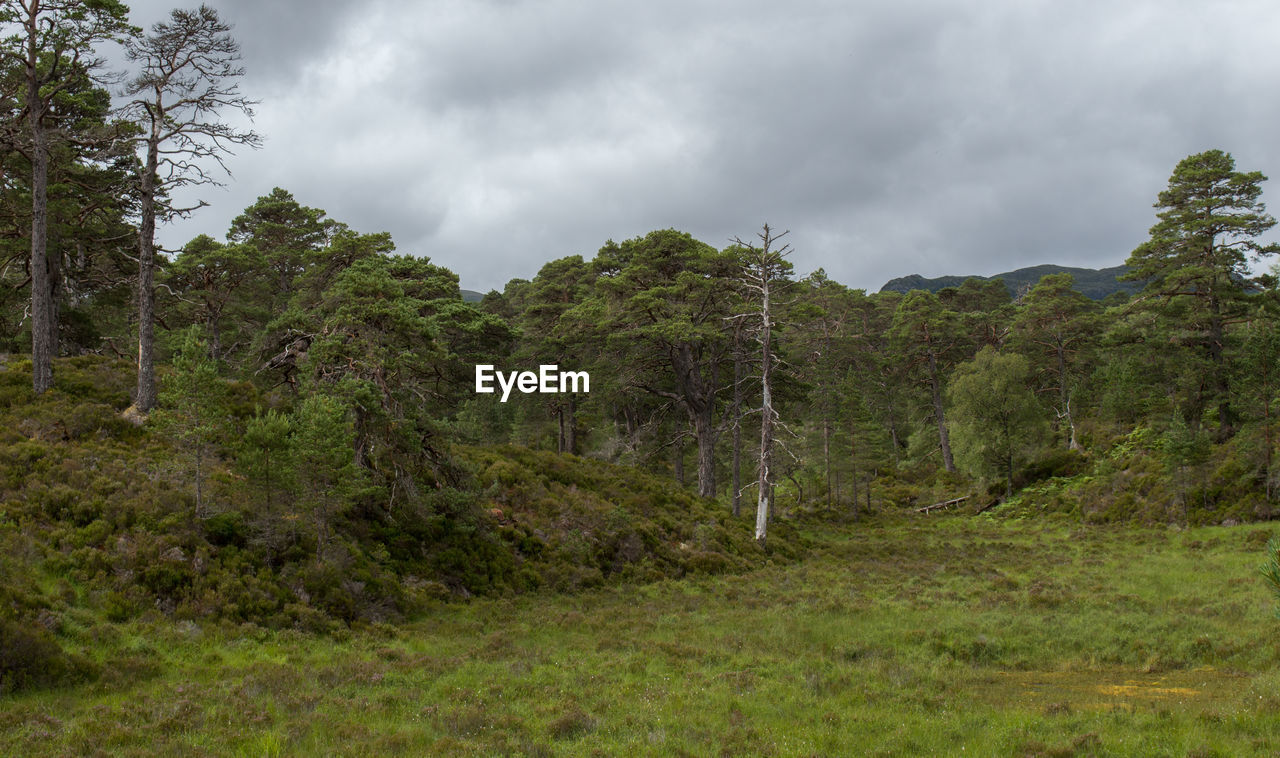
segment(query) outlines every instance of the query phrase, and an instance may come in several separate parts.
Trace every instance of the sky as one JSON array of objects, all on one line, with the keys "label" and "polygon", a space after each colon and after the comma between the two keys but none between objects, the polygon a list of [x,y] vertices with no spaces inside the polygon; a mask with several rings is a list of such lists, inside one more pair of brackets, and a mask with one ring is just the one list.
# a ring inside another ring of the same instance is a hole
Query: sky
[{"label": "sky", "polygon": [[[673,227],[716,247],[752,237],[764,223],[787,231],[799,275],[821,268],[834,280],[873,292],[898,275],[991,274],[1042,263],[1098,268],[1120,264],[1149,235],[1157,195],[1180,159],[1211,148],[1232,152],[1239,169],[1277,177],[1264,185],[1263,199],[1280,198],[1279,4],[1269,2],[925,0],[644,0],[209,0],[242,44],[245,94],[259,101],[252,124],[265,146],[230,157],[224,186],[199,192],[209,206],[161,230],[160,241],[175,248],[201,232],[222,240],[233,217],[277,186],[360,232],[391,232],[400,253],[425,256],[459,274],[463,288],[486,291],[534,274],[548,261],[576,253],[590,259],[603,244]],[[133,24],[145,27],[166,17],[173,3],[139,0],[130,4]]]}]

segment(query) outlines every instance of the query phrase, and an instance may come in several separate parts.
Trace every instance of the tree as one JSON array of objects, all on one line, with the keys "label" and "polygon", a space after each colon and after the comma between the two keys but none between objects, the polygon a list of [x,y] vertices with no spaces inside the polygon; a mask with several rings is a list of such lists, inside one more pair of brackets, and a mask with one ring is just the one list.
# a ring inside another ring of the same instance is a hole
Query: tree
[{"label": "tree", "polygon": [[1082,375],[1079,353],[1083,347],[1096,337],[1099,327],[1098,306],[1073,288],[1074,280],[1070,273],[1045,275],[1023,299],[1012,324],[1012,344],[1030,357],[1036,374],[1041,377],[1041,391],[1053,394],[1056,418],[1064,423],[1068,431],[1067,448],[1073,450],[1080,449],[1071,403],[1073,392]]},{"label": "tree", "polygon": [[233,220],[227,234],[228,242],[242,244],[257,254],[273,276],[268,288],[272,297],[284,303],[295,290],[295,282],[307,269],[315,252],[325,248],[339,231],[345,229],[345,225],[327,218],[325,211],[299,204],[290,192],[276,186],[268,195],[258,197],[254,204]]},{"label": "tree", "polygon": [[362,483],[363,473],[354,460],[352,444],[354,434],[352,421],[347,407],[339,398],[317,392],[305,398],[294,413],[295,436],[293,442],[300,486],[298,504],[301,510],[310,516],[316,529],[317,557],[323,561],[335,520],[343,513]]},{"label": "tree", "polygon": [[[48,122],[58,138],[49,144],[46,205],[47,275],[53,334],[52,354],[97,350],[104,344],[117,351],[111,338],[128,332],[116,304],[131,291],[136,263],[120,243],[136,235],[136,229],[128,218],[133,212],[133,195],[125,190],[135,161],[122,141],[115,143],[111,140],[131,127],[112,119],[111,94],[87,75],[77,74],[51,101]],[[15,341],[30,325],[32,170],[29,142],[23,135],[22,68],[0,55],[0,249],[0,277],[11,290],[5,308],[14,318],[3,325]],[[32,349],[29,342],[20,348],[15,343],[7,350]],[[19,297],[26,297],[27,306],[19,305]]]},{"label": "tree", "polygon": [[263,414],[260,408],[246,424],[237,458],[238,466],[263,495],[263,514],[273,515],[278,504],[277,493],[290,490],[296,470],[292,464],[291,424],[288,416],[271,409]]},{"label": "tree", "polygon": [[157,427],[169,435],[191,454],[194,465],[195,516],[205,518],[203,486],[206,461],[219,434],[226,415],[225,398],[226,390],[214,363],[209,360],[207,347],[200,338],[198,327],[191,327],[181,334],[173,361],[173,373],[165,382],[160,395],[166,408],[156,416]]},{"label": "tree", "polygon": [[[802,281],[797,301],[791,308],[792,316],[790,320],[798,325],[797,352],[800,356],[797,362],[807,383],[819,388],[828,388],[840,383],[848,370],[851,357],[837,347],[849,341],[842,339],[846,321],[854,311],[854,305],[865,296],[860,290],[854,293],[828,277],[820,268]],[[817,412],[822,440],[822,468],[825,502],[830,508],[834,494],[838,498],[838,487],[833,487],[832,442],[836,430],[834,424],[844,400],[843,393],[818,390],[810,394],[810,412]]]},{"label": "tree", "polygon": [[957,366],[947,392],[952,408],[953,426],[962,461],[981,474],[995,474],[1004,476],[1006,497],[1011,495],[1015,464],[1038,437],[1045,421],[1027,384],[1030,378],[1029,364],[1022,355],[1000,353],[987,345],[971,360]]},{"label": "tree", "polygon": [[[589,366],[581,364],[589,351],[583,349],[590,330],[575,328],[573,308],[587,297],[592,283],[592,271],[579,254],[552,261],[544,265],[530,284],[521,322],[524,333],[517,355],[530,363],[563,365],[573,361],[573,371],[587,371]],[[559,452],[578,453],[577,428],[578,396],[574,393],[549,395],[544,399],[558,423],[557,448]]]},{"label": "tree", "polygon": [[52,386],[52,356],[57,352],[56,315],[53,282],[48,255],[48,182],[51,147],[70,136],[62,132],[56,118],[55,104],[60,94],[86,77],[98,83],[106,81],[101,72],[105,60],[96,56],[94,46],[105,41],[117,41],[134,29],[127,24],[127,7],[115,0],[0,0],[0,22],[9,34],[4,38],[0,52],[20,67],[23,111],[26,122],[25,149],[31,162],[31,253],[30,257],[33,388],[38,395]]},{"label": "tree", "polygon": [[727,384],[720,370],[732,347],[725,319],[734,312],[732,278],[737,272],[737,259],[732,252],[720,252],[684,233],[666,229],[620,244],[609,241],[596,256],[597,290],[605,301],[596,327],[608,335],[608,343],[625,358],[631,384],[643,391],[673,402],[687,413],[697,446],[698,494],[707,498],[716,496],[715,445],[723,428],[715,424],[719,398]]},{"label": "tree", "polygon": [[1182,508],[1184,525],[1189,525],[1189,505],[1188,496],[1189,480],[1198,474],[1201,465],[1207,461],[1210,453],[1210,443],[1203,431],[1189,426],[1185,421],[1181,412],[1175,408],[1170,425],[1161,440],[1161,448],[1167,466],[1174,475]]},{"label": "tree", "polygon": [[299,314],[299,327],[311,336],[302,365],[307,389],[340,397],[350,409],[353,424],[354,462],[370,475],[371,485],[383,488],[388,513],[396,503],[417,498],[422,485],[436,487],[455,483],[456,473],[436,420],[455,408],[474,385],[473,366],[511,336],[506,323],[461,301],[456,275],[422,257],[372,255],[360,259],[337,275],[315,306]]},{"label": "tree", "polygon": [[752,330],[760,346],[761,418],[761,433],[757,473],[757,506],[755,539],[763,545],[766,540],[773,483],[772,470],[775,429],[778,419],[772,396],[772,377],[776,360],[772,335],[774,324],[773,298],[786,282],[793,266],[785,260],[791,249],[790,245],[775,246],[779,239],[789,233],[776,234],[766,223],[757,235],[760,242],[759,248],[735,239],[737,246],[742,249],[743,271],[740,284],[750,292],[749,298],[756,302],[756,310],[749,315],[753,321],[758,318],[758,324]]},{"label": "tree", "polygon": [[1220,438],[1231,437],[1236,419],[1231,407],[1226,339],[1228,326],[1239,321],[1245,309],[1249,256],[1258,259],[1280,252],[1280,245],[1258,243],[1256,238],[1275,225],[1276,220],[1265,212],[1260,185],[1267,178],[1259,172],[1236,172],[1233,156],[1217,149],[1183,158],[1171,175],[1167,189],[1160,193],[1156,204],[1158,221],[1150,230],[1151,238],[1129,254],[1130,280],[1149,280],[1142,299],[1168,307],[1174,300],[1187,302],[1191,331],[1189,342],[1197,343],[1207,361],[1206,388],[1216,403]]},{"label": "tree", "polygon": [[1275,406],[1278,384],[1277,370],[1280,366],[1280,331],[1272,313],[1258,312],[1249,324],[1244,342],[1244,355],[1241,364],[1243,384],[1251,390],[1253,417],[1261,416],[1262,469],[1265,495],[1269,502],[1274,498],[1276,486],[1275,445]]},{"label": "tree", "polygon": [[955,467],[943,402],[943,373],[956,352],[961,341],[962,322],[958,314],[944,306],[936,295],[922,290],[914,290],[906,295],[899,304],[895,313],[892,329],[895,345],[908,360],[922,372],[922,378],[929,391],[933,419],[936,425],[943,465],[948,472],[955,472]]},{"label": "tree", "polygon": [[219,111],[233,109],[252,117],[253,102],[240,94],[237,81],[244,71],[239,65],[239,45],[229,34],[231,26],[221,21],[213,9],[204,5],[194,11],[172,10],[169,21],[153,24],[150,34],[127,43],[128,59],[139,63],[142,69],[124,92],[132,98],[125,110],[143,129],[138,141],[143,154],[138,185],[140,199],[138,305],[139,332],[138,381],[134,405],[138,412],[147,413],[155,406],[154,343],[155,300],[154,285],[155,254],[154,237],[157,220],[185,214],[205,204],[202,200],[193,208],[177,208],[165,200],[173,190],[185,186],[218,183],[200,162],[211,159],[226,171],[223,157],[233,145],[259,146],[262,139],[251,131],[241,131],[219,120]]},{"label": "tree", "polygon": [[264,310],[251,302],[254,298],[245,295],[245,290],[254,288],[255,278],[262,270],[256,258],[242,245],[235,244],[225,245],[203,234],[189,241],[167,271],[166,281],[182,294],[184,316],[203,324],[209,344],[211,359],[220,360],[249,342],[248,330],[249,322]]}]

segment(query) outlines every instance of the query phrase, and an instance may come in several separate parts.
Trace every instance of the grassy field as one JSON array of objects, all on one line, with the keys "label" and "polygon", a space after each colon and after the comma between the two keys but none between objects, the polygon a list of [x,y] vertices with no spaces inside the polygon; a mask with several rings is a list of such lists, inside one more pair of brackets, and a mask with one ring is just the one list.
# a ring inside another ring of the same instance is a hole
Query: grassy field
[{"label": "grassy field", "polygon": [[1280,749],[1280,623],[1257,571],[1270,530],[1260,526],[1173,529],[1098,528],[963,516],[934,516],[811,529],[812,554],[787,566],[765,566],[749,574],[443,606],[409,624],[357,628],[339,638],[164,622],[86,628],[78,642],[106,668],[98,682],[74,688],[30,693],[0,699],[0,753],[7,755],[605,755],[785,756],[924,755],[1070,756],[1075,755],[1198,756],[1275,755]]}]

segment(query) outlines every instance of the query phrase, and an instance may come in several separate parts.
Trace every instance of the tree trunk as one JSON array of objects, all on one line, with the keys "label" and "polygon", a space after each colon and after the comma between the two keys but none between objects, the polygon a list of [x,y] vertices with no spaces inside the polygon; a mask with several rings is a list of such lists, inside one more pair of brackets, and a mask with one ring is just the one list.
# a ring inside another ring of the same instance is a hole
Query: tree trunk
[{"label": "tree trunk", "polygon": [[578,455],[578,448],[576,430],[576,395],[570,394],[567,400],[567,419],[565,420],[566,444],[566,452],[574,455]]},{"label": "tree trunk", "polygon": [[557,453],[563,453],[566,451],[565,411],[562,406],[557,405],[555,412],[558,422]]},{"label": "tree trunk", "polygon": [[702,410],[696,414],[694,422],[698,461],[698,494],[703,497],[712,498],[716,497],[714,452],[715,446],[715,432],[712,414],[713,404],[709,399]]},{"label": "tree trunk", "polygon": [[935,416],[937,423],[944,466],[948,472],[955,472],[956,470],[949,441],[949,436],[944,414],[941,393],[941,387],[935,353],[931,350],[928,355],[929,375]]},{"label": "tree trunk", "polygon": [[758,499],[755,538],[762,546],[766,542],[771,490],[770,470],[773,439],[773,429],[774,413],[772,405],[771,388],[772,363],[771,346],[770,296],[768,276],[764,273],[761,284],[761,313],[762,323],[760,339],[762,347],[761,358],[762,407],[761,438],[758,469]]},{"label": "tree trunk", "polygon": [[714,424],[715,392],[714,379],[709,382],[703,378],[700,372],[700,362],[695,355],[695,347],[687,342],[671,348],[671,364],[675,370],[678,392],[675,397],[686,410],[693,430],[698,451],[698,495],[712,499],[716,496],[714,454],[716,432]]},{"label": "tree trunk", "polygon": [[857,453],[857,435],[856,422],[850,421],[850,451],[851,473],[850,477],[851,483],[851,500],[854,520],[857,519],[858,499],[858,476]]},{"label": "tree trunk", "polygon": [[895,466],[899,464],[900,460],[900,450],[901,444],[897,428],[896,410],[893,398],[892,392],[886,385],[886,408],[889,423],[888,425],[891,438],[891,447]]},{"label": "tree trunk", "polygon": [[136,396],[134,406],[139,413],[148,413],[156,406],[157,394],[154,369],[154,329],[155,315],[154,270],[154,238],[156,222],[155,193],[155,178],[158,165],[158,137],[153,129],[152,135],[147,144],[147,159],[141,179],[139,245],[139,275],[137,288],[139,328],[138,364]]},{"label": "tree trunk", "polygon": [[215,361],[222,361],[222,348],[220,336],[220,320],[219,316],[210,313],[206,319],[206,326],[210,340],[209,349],[210,358]]},{"label": "tree trunk", "polygon": [[677,482],[683,487],[686,482],[684,462],[683,437],[678,437],[673,446],[674,454],[673,464],[674,474]]},{"label": "tree trunk", "polygon": [[830,508],[832,504],[832,473],[830,447],[831,435],[831,428],[830,421],[824,408],[822,423],[823,427],[823,449],[825,480],[825,498],[827,507]]},{"label": "tree trunk", "polygon": [[1234,435],[1234,419],[1230,408],[1229,393],[1229,379],[1223,350],[1224,336],[1224,328],[1221,312],[1221,305],[1216,296],[1211,296],[1210,301],[1211,316],[1209,330],[1209,351],[1214,373],[1214,390],[1217,397],[1217,407],[1219,423],[1218,440],[1223,441]]},{"label": "tree trunk", "polygon": [[33,35],[28,48],[27,95],[26,102],[32,139],[32,220],[31,243],[31,318],[33,381],[33,390],[37,395],[52,387],[52,358],[56,350],[56,323],[52,321],[52,289],[47,250],[47,197],[49,154],[42,118],[44,110],[36,79],[37,52]]},{"label": "tree trunk", "polygon": [[743,361],[739,342],[740,338],[740,331],[735,329],[734,342],[734,392],[732,414],[733,422],[732,449],[732,472],[731,513],[736,518],[741,516],[741,491],[742,487],[741,476],[741,459],[742,447],[741,424],[742,389],[741,384],[743,377]]}]

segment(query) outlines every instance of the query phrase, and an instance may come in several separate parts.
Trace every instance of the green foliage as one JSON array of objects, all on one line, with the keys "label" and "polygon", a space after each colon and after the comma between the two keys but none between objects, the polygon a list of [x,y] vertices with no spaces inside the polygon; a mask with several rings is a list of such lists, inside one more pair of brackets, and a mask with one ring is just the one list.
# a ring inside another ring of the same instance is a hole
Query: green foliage
[{"label": "green foliage", "polygon": [[1274,537],[1268,541],[1266,546],[1267,560],[1259,567],[1268,588],[1275,597],[1278,606],[1275,612],[1277,618],[1280,619],[1280,539]]},{"label": "green foliage", "polygon": [[208,356],[207,346],[200,337],[198,327],[191,327],[180,335],[172,364],[172,372],[164,377],[160,394],[161,407],[152,414],[152,423],[192,459],[196,517],[205,517],[204,479],[212,446],[222,431],[226,421],[226,387],[218,373],[216,365]]},{"label": "green foliage", "polygon": [[297,471],[290,418],[270,408],[265,414],[258,408],[253,418],[249,419],[242,434],[237,459],[238,466],[261,497],[260,508],[262,512],[272,513],[283,504],[296,485]]},{"label": "green foliage", "polygon": [[1029,456],[1041,438],[1045,424],[1043,414],[1028,386],[1030,370],[1027,360],[1018,354],[1004,355],[987,346],[970,361],[957,367],[948,390],[957,448],[961,461],[972,470],[983,475],[1003,476],[1006,481],[1006,496],[1011,495],[1015,467]]},{"label": "green foliage", "polygon": [[[488,503],[488,516],[496,520],[500,537],[515,549],[517,557],[541,576],[540,582],[560,590],[575,590],[613,580],[642,581],[694,572],[743,570],[765,553],[756,545],[746,521],[733,521],[725,511],[675,486],[631,469],[549,452],[506,447],[465,451]],[[784,558],[796,556],[801,548],[792,530],[780,523],[771,528],[768,554]]]},{"label": "green foliage", "polygon": [[361,489],[363,472],[356,466],[354,459],[354,431],[347,407],[338,399],[330,396],[315,394],[304,399],[296,412],[296,430],[293,445],[300,489],[297,502],[300,511],[308,515],[315,526],[318,542],[318,553],[322,556],[333,524],[349,505],[354,494]]},{"label": "green foliage", "polygon": [[88,660],[65,653],[52,636],[45,630],[37,626],[0,619],[0,695],[41,687],[61,685],[83,681],[95,675],[95,667]]},{"label": "green foliage", "polygon": [[1275,225],[1275,219],[1265,213],[1260,184],[1267,178],[1259,172],[1236,172],[1232,156],[1218,149],[1187,157],[1179,163],[1157,201],[1158,221],[1151,229],[1151,238],[1130,254],[1131,277],[1149,279],[1141,307],[1177,311],[1175,341],[1192,348],[1200,360],[1196,382],[1208,392],[1217,409],[1218,435],[1221,440],[1232,436],[1236,420],[1229,380],[1227,326],[1248,308],[1249,257],[1256,260],[1280,252],[1280,245],[1259,243],[1256,238]]},{"label": "green foliage", "polygon": [[436,608],[397,624],[359,624],[326,636],[232,624],[135,623],[88,627],[71,641],[102,661],[101,685],[6,698],[0,718],[0,753],[36,758],[138,749],[149,754],[343,755],[352,753],[426,755],[872,755],[1272,755],[1280,744],[1276,620],[1268,603],[1258,601],[1259,528],[1080,528],[1070,521],[901,516],[844,526],[812,522],[812,549],[805,559],[730,576],[705,576],[575,594],[485,598]]}]

